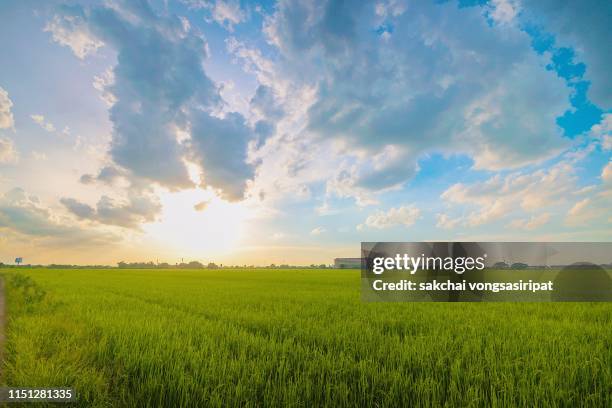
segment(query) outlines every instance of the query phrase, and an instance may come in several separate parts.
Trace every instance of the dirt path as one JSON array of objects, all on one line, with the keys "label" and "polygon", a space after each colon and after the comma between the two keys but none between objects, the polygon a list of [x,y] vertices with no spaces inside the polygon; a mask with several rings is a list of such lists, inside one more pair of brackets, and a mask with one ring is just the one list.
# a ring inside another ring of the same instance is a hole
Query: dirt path
[{"label": "dirt path", "polygon": [[3,383],[4,379],[4,375],[3,371],[4,367],[4,357],[5,335],[5,317],[6,319],[5,310],[5,301],[4,280],[0,276],[0,383]]}]

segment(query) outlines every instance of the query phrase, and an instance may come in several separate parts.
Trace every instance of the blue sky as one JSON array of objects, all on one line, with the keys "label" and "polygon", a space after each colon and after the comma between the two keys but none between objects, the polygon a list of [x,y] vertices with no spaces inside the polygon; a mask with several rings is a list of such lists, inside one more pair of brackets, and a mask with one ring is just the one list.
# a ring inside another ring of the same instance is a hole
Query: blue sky
[{"label": "blue sky", "polygon": [[40,263],[107,263],[154,259],[176,263],[180,258],[243,264],[293,263],[330,263],[334,257],[358,255],[360,241],[478,240],[555,240],[606,241],[611,239],[612,149],[611,6],[597,1],[559,3],[551,0],[439,1],[316,2],[302,1],[259,2],[183,0],[145,2],[7,1],[0,4],[0,151],[0,261],[9,262],[17,256]]}]

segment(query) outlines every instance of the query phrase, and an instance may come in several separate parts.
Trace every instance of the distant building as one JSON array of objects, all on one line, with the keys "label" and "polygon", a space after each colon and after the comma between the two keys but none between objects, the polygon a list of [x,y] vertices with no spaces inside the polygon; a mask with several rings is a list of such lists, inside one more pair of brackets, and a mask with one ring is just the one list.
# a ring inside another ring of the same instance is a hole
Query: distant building
[{"label": "distant building", "polygon": [[334,266],[335,268],[344,269],[360,269],[361,267],[361,263],[362,259],[360,258],[335,258],[334,261]]}]

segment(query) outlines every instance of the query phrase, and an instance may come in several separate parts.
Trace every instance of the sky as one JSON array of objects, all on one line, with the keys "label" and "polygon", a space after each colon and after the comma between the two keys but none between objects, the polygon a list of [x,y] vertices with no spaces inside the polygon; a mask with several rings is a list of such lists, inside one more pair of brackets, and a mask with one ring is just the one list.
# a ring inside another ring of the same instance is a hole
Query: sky
[{"label": "sky", "polygon": [[612,3],[597,1],[509,0],[481,1],[302,1],[254,2],[233,0],[101,1],[14,1],[0,2],[0,262],[11,263],[19,256],[27,263],[114,264],[120,261],[201,262],[247,265],[332,263],[335,257],[358,256],[361,241],[610,241],[612,237],[612,51]]}]

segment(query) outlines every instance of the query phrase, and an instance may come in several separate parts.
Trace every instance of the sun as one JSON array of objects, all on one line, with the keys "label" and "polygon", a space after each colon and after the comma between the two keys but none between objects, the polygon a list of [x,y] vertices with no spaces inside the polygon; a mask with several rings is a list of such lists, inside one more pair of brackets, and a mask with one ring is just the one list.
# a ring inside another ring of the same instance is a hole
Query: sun
[{"label": "sun", "polygon": [[190,260],[214,260],[236,251],[245,237],[247,220],[249,216],[249,208],[242,202],[227,202],[208,190],[203,190],[198,188],[176,192],[160,192],[160,200],[163,207],[162,214],[158,222],[147,224],[143,229],[147,235],[165,248],[166,252],[170,252]]}]

